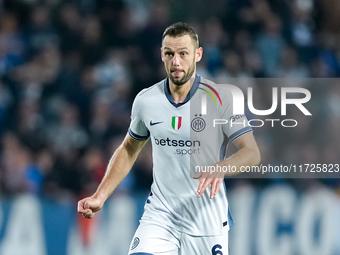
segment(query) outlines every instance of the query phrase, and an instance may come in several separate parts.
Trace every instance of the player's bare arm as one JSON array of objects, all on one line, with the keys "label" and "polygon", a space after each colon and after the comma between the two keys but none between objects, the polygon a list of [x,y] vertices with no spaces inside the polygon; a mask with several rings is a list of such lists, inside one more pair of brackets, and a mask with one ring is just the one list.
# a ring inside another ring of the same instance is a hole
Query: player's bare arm
[{"label": "player's bare arm", "polygon": [[211,189],[210,196],[211,199],[218,193],[220,186],[225,176],[232,175],[240,173],[241,166],[252,166],[260,164],[260,152],[254,137],[252,133],[247,133],[239,138],[234,142],[235,146],[240,150],[228,158],[216,163],[215,166],[235,166],[237,170],[236,172],[219,172],[217,171],[213,172],[209,172],[199,173],[193,178],[200,179],[198,186],[197,192],[197,196],[201,197],[204,192],[209,185],[211,185]]},{"label": "player's bare arm", "polygon": [[144,146],[148,140],[139,141],[135,140],[128,134],[127,134],[123,142],[117,149],[111,158],[107,167],[106,173],[103,179],[98,187],[96,192],[92,196],[83,199],[78,202],[78,212],[86,218],[93,219],[94,214],[102,208],[104,203],[106,200],[130,171],[135,161],[141,150]]}]

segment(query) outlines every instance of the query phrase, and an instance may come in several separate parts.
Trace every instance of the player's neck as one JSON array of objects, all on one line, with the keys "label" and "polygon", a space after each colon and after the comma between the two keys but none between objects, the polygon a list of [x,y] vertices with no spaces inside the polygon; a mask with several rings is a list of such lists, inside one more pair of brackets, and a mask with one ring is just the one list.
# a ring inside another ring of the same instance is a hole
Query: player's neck
[{"label": "player's neck", "polygon": [[169,78],[169,89],[175,103],[177,104],[183,102],[186,98],[191,89],[192,81],[191,83],[192,78],[195,78],[195,73],[194,73],[191,79],[190,79],[184,84],[180,86],[173,84]]}]

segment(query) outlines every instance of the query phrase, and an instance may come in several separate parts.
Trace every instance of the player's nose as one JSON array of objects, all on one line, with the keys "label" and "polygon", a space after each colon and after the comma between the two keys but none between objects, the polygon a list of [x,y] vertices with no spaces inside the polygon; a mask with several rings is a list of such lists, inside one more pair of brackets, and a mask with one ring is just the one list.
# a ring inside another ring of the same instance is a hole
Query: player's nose
[{"label": "player's nose", "polygon": [[180,58],[178,54],[174,54],[172,61],[173,66],[179,66],[180,60]]}]

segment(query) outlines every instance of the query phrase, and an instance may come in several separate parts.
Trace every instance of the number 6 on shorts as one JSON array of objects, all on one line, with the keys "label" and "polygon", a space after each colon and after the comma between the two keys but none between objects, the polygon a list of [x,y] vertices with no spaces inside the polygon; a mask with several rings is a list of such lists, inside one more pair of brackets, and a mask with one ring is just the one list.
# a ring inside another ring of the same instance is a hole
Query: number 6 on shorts
[{"label": "number 6 on shorts", "polygon": [[213,246],[212,251],[212,255],[223,255],[222,251],[219,249],[222,249],[222,246],[218,244],[217,244]]}]

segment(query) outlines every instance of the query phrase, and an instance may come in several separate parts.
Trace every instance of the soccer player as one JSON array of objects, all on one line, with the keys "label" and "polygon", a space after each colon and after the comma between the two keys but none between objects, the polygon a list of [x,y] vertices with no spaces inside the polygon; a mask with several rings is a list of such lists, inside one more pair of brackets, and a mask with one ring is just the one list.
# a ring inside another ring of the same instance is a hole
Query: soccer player
[{"label": "soccer player", "polygon": [[[199,45],[197,34],[192,27],[184,23],[176,23],[165,29],[162,39],[161,55],[168,78],[140,92],[136,97],[132,107],[131,122],[128,133],[120,146],[115,152],[109,162],[106,173],[96,192],[90,197],[78,201],[78,212],[89,219],[102,208],[105,201],[129,172],[142,148],[149,138],[152,143],[154,181],[151,188],[151,192],[146,202],[143,215],[130,247],[129,255],[228,255],[228,231],[233,224],[227,200],[223,181],[224,177],[235,173],[230,171],[201,171],[201,166],[227,167],[232,166],[239,172],[241,166],[250,166],[258,164],[260,160],[260,153],[251,129],[246,123],[244,115],[233,115],[231,90],[217,88],[214,84],[196,74],[196,63],[202,58],[203,50]],[[239,151],[225,159],[226,144],[233,141]],[[213,125],[212,119],[227,120],[233,125]],[[210,109],[208,113],[201,112],[201,102],[204,102],[205,109]],[[193,171],[198,167],[199,171]]]}]

